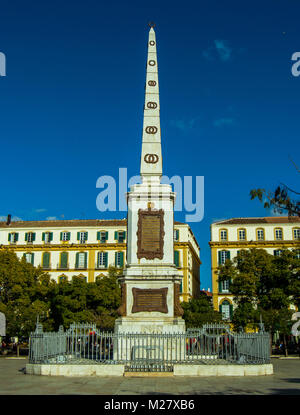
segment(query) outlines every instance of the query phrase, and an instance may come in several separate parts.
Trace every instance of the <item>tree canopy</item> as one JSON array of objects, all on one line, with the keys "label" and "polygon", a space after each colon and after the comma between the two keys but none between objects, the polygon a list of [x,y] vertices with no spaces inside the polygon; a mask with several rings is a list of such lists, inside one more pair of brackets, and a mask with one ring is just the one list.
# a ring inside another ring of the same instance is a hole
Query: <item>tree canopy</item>
[{"label": "tree canopy", "polygon": [[0,250],[0,311],[6,315],[6,332],[8,336],[28,337],[30,332],[34,330],[38,315],[45,331],[57,330],[60,324],[67,328],[73,322],[91,322],[104,329],[113,329],[115,320],[117,316],[117,310],[121,301],[121,292],[117,279],[121,271],[114,267],[110,267],[108,275],[100,278],[95,282],[89,283],[80,277],[74,277],[69,281],[56,282],[50,278],[50,274],[26,262],[25,258],[19,259],[14,252],[7,250]]},{"label": "tree canopy", "polygon": [[275,256],[268,253],[263,249],[252,248],[248,250],[241,250],[233,260],[226,260],[225,264],[218,267],[219,275],[219,281],[230,280],[230,291],[233,295],[237,307],[234,312],[233,318],[233,322],[236,327],[256,326],[260,319],[261,314],[267,330],[273,332],[277,329],[283,333],[288,334],[291,325],[292,305],[299,306],[300,292],[300,259],[297,258],[295,250],[282,249],[279,256]]},{"label": "tree canopy", "polygon": [[211,297],[209,297],[204,293],[200,292],[200,298],[196,299],[192,299],[188,302],[180,303],[184,311],[183,318],[185,321],[187,328],[198,327],[202,327],[206,323],[211,323],[218,322],[222,320],[222,316],[219,312],[214,310]]}]

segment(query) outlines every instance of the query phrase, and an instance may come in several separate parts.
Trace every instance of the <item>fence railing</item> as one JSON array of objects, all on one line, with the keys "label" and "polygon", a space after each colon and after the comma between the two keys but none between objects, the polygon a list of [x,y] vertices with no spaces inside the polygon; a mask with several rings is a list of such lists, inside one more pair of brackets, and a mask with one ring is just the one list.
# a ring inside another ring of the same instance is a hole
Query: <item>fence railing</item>
[{"label": "fence railing", "polygon": [[179,363],[184,364],[190,363],[197,364],[261,364],[270,362],[269,335],[263,331],[256,333],[232,333],[229,328],[223,325],[206,325],[199,329],[188,329],[186,333],[164,334],[159,333],[153,334],[129,333],[118,334],[111,332],[105,332],[98,330],[94,324],[74,324],[65,332],[61,326],[58,332],[43,332],[41,324],[37,325],[36,331],[30,334],[29,359],[30,363],[49,363],[62,364],[66,363],[79,364],[103,363],[110,364],[115,364],[119,363],[135,365],[163,365]]}]

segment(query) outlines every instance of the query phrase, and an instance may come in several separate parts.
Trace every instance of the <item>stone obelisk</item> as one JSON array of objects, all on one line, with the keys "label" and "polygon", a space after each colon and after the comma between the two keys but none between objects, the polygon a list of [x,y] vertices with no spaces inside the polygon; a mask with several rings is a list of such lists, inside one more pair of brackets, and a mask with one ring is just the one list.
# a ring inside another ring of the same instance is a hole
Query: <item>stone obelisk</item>
[{"label": "stone obelisk", "polygon": [[133,185],[127,195],[128,211],[127,221],[128,225],[127,238],[127,264],[123,274],[119,281],[122,289],[122,304],[118,310],[120,317],[116,320],[115,333],[180,333],[185,332],[185,324],[182,318],[183,311],[180,305],[179,298],[180,284],[182,277],[174,264],[174,209],[175,195],[170,185],[159,183],[162,175],[162,161],[159,94],[156,36],[152,25],[149,32],[143,130],[140,172],[142,183]]}]

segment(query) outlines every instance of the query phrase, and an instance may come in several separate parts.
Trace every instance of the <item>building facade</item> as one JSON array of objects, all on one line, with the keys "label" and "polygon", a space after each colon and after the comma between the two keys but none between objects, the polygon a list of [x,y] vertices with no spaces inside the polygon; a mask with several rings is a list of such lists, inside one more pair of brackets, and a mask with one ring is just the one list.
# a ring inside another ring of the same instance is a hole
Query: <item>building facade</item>
[{"label": "building facade", "polygon": [[280,251],[284,248],[296,249],[300,248],[300,218],[294,217],[264,217],[260,218],[234,218],[216,222],[211,225],[211,240],[209,244],[211,249],[212,288],[213,298],[213,302],[215,310],[222,311],[224,319],[231,319],[234,307],[233,297],[230,292],[229,281],[218,282],[218,276],[217,267],[225,263],[226,259],[233,259],[241,249],[258,248],[264,249],[269,253],[273,255],[280,255]]},{"label": "building facade", "polygon": [[[39,266],[50,274],[57,283],[63,279],[69,280],[74,276],[80,276],[93,283],[97,278],[107,275],[109,266],[114,266],[122,268],[126,265],[127,219],[121,220],[67,220],[45,221],[32,221],[0,222],[0,249],[12,249],[19,258],[23,257],[35,266]],[[175,222],[174,227],[174,261],[183,277],[180,297],[181,301],[187,301],[191,298],[198,298],[200,290],[200,248],[189,226],[183,223]]]}]

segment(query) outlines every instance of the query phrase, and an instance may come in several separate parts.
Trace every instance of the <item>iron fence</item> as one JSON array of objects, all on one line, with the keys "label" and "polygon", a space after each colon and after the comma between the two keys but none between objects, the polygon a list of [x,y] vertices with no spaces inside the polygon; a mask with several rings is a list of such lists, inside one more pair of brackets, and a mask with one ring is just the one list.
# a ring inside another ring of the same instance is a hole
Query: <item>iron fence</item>
[{"label": "iron fence", "polygon": [[188,329],[186,333],[164,334],[118,333],[100,331],[95,325],[90,323],[78,324],[73,323],[66,332],[61,326],[58,332],[43,332],[42,325],[38,323],[35,332],[30,334],[29,351],[29,363],[60,364],[102,364],[125,364],[126,371],[172,371],[173,364],[261,364],[270,362],[269,339],[269,334],[263,331],[256,333],[232,333],[228,326],[220,324],[208,324],[199,329]]}]

